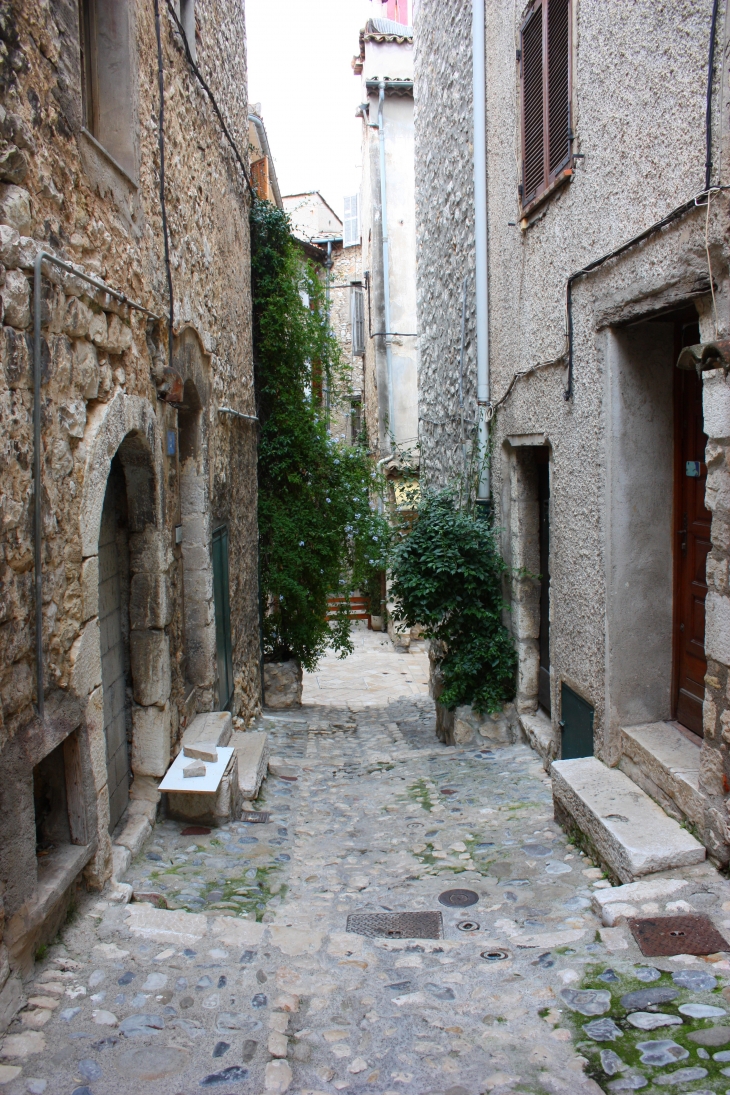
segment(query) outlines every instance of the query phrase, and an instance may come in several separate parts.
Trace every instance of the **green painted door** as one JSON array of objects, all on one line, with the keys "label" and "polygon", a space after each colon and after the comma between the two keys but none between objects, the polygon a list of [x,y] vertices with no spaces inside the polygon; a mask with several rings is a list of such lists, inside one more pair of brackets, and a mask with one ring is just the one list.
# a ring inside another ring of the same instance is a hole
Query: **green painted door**
[{"label": "green painted door", "polygon": [[229,707],[233,694],[233,672],[230,615],[229,584],[228,527],[222,526],[213,532],[213,575],[218,679],[219,685],[219,709],[224,710]]},{"label": "green painted door", "polygon": [[572,759],[593,756],[594,752],[593,738],[594,708],[585,700],[563,682],[561,688],[561,715],[562,741],[561,760]]}]

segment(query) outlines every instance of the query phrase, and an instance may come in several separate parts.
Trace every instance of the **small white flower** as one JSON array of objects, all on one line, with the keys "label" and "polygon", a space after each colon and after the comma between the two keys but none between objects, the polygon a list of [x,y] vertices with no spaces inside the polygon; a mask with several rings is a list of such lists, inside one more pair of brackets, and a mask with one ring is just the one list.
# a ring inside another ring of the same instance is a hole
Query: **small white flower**
[{"label": "small white flower", "polygon": [[328,497],[326,497],[326,502],[329,503],[331,502],[331,499]]},{"label": "small white flower", "polygon": [[300,540],[299,545],[301,547],[305,546],[305,542]]},{"label": "small white flower", "polygon": [[361,515],[358,513],[357,513],[353,516],[355,516],[355,519],[359,519]]},{"label": "small white flower", "polygon": [[334,462],[335,465],[339,465],[340,464],[340,460],[339,459],[335,459]]}]

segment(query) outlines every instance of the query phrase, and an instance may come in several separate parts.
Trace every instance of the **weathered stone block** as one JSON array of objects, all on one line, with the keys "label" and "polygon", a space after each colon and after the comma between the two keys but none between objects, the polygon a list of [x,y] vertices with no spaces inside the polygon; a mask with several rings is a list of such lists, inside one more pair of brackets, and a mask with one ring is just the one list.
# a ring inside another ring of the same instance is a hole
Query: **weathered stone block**
[{"label": "weathered stone block", "polygon": [[232,717],[230,713],[225,711],[216,711],[196,715],[189,726],[185,731],[183,737],[183,747],[200,742],[212,743],[218,747],[226,746],[230,740],[232,732]]},{"label": "weathered stone block", "polygon": [[699,787],[706,795],[724,797],[724,775],[723,758],[720,751],[704,742],[700,750],[699,765]]},{"label": "weathered stone block", "polygon": [[4,1033],[18,1012],[24,1001],[23,995],[22,982],[18,974],[13,974],[8,979],[0,994],[0,1033]]},{"label": "weathered stone block", "polygon": [[216,793],[171,792],[167,793],[167,811],[169,816],[203,822],[213,825],[221,825],[240,816],[243,801],[239,787],[237,759],[235,751],[218,788]]},{"label": "weathered stone block", "polygon": [[108,777],[106,755],[106,742],[104,728],[103,697],[103,688],[100,686],[92,691],[88,699],[86,707],[86,722],[89,751],[94,782],[97,793],[106,785]]},{"label": "weathered stone block", "polygon": [[30,666],[25,662],[17,662],[6,671],[0,679],[0,693],[3,713],[6,717],[18,713],[30,704],[35,693],[33,676]]},{"label": "weathered stone block", "polygon": [[132,576],[130,587],[130,599],[129,604],[130,626],[133,631],[140,631],[150,628],[162,629],[171,623],[173,612],[173,605],[169,587],[169,580],[166,574],[139,572]]},{"label": "weathered stone block", "polygon": [[5,324],[18,329],[24,329],[29,327],[31,319],[30,300],[30,287],[27,277],[19,270],[8,270],[5,277],[5,281],[2,291],[3,314]]},{"label": "weathered stone block", "polygon": [[123,322],[118,315],[111,315],[108,320],[106,341],[104,348],[110,353],[115,354],[119,354],[131,348],[133,339],[130,327]]},{"label": "weathered stone block", "polygon": [[96,348],[93,344],[85,340],[75,341],[73,355],[73,382],[77,390],[87,399],[94,399],[98,395],[100,379],[100,371]]},{"label": "weathered stone block", "polygon": [[33,387],[31,346],[26,336],[10,327],[4,327],[2,333],[2,341],[0,348],[6,381],[9,389],[14,390]]},{"label": "weathered stone block", "polygon": [[206,482],[204,477],[196,474],[180,474],[180,501],[183,512],[192,515],[204,514],[207,506],[207,497]]},{"label": "weathered stone block", "polygon": [[61,404],[59,411],[59,423],[62,429],[71,437],[79,439],[83,438],[86,422],[86,405],[84,400],[80,399]]},{"label": "weathered stone block", "polygon": [[114,879],[121,879],[128,869],[132,859],[132,855],[129,849],[123,845],[115,844],[112,847],[112,875]]},{"label": "weathered stone block", "polygon": [[81,697],[87,697],[102,681],[101,670],[100,637],[98,617],[88,621],[81,634],[72,645],[69,654],[69,662],[71,670],[71,687],[76,694]]},{"label": "weathered stone block", "polygon": [[18,266],[19,258],[20,236],[16,229],[8,225],[0,224],[0,263],[8,269],[12,269]]},{"label": "weathered stone block", "polygon": [[99,584],[99,575],[98,556],[91,556],[83,562],[81,569],[82,607],[84,621],[98,614]]},{"label": "weathered stone block", "polygon": [[102,348],[105,347],[107,340],[107,322],[106,315],[102,312],[96,312],[92,314],[89,325],[89,337],[93,343]]},{"label": "weathered stone block", "polygon": [[709,438],[720,440],[730,439],[730,386],[721,370],[714,370],[703,375],[703,407],[704,429]]},{"label": "weathered stone block", "polygon": [[151,831],[151,826],[147,817],[142,814],[137,814],[128,819],[122,831],[115,839],[115,844],[127,848],[133,857],[138,853]]},{"label": "weathered stone block", "polygon": [[88,336],[89,328],[93,313],[90,308],[77,297],[72,297],[67,304],[63,325],[64,332],[71,337],[84,339]]},{"label": "weathered stone block", "polygon": [[301,706],[303,677],[301,665],[293,659],[286,662],[268,662],[264,664],[264,691],[265,703],[268,707],[279,709]]},{"label": "weathered stone block", "polygon": [[515,724],[516,716],[513,704],[505,705],[504,711],[491,715],[480,715],[469,705],[457,707],[454,712],[453,740],[455,744],[466,744],[481,737],[495,743],[513,743],[516,737]]},{"label": "weathered stone block", "polygon": [[707,657],[712,658],[726,666],[730,666],[730,598],[719,595],[711,590],[707,595],[706,603],[705,653]]},{"label": "weathered stone block", "polygon": [[152,706],[146,707],[134,707],[132,713],[133,720],[132,769],[136,776],[163,776],[169,767],[171,751],[171,721],[170,704],[163,707]]},{"label": "weathered stone block", "polygon": [[130,650],[134,697],[137,703],[144,706],[155,705],[161,707],[165,705],[170,695],[171,679],[169,640],[167,634],[160,630],[146,630],[130,632]]},{"label": "weathered stone block", "polygon": [[0,222],[16,229],[20,235],[30,235],[32,230],[30,198],[28,191],[14,184],[0,185]]}]

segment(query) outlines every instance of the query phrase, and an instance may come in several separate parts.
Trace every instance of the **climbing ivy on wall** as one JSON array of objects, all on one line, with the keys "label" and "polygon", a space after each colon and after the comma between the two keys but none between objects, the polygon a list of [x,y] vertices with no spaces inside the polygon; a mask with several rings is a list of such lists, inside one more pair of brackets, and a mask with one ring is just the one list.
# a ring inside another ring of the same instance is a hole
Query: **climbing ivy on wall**
[{"label": "climbing ivy on wall", "polygon": [[507,607],[502,595],[502,579],[508,568],[501,556],[492,522],[480,518],[476,506],[459,506],[457,491],[448,490],[422,494],[416,505],[417,516],[411,531],[393,549],[391,595],[395,604],[394,617],[410,626],[423,625],[425,637],[435,640],[444,688],[438,700],[449,709],[469,703],[480,713],[498,711],[515,696],[517,660],[512,638],[502,622],[502,611]]},{"label": "climbing ivy on wall", "polygon": [[[260,428],[258,461],[260,566],[265,656],[272,661],[294,658],[310,671],[329,645],[344,655],[351,650],[349,600],[352,591],[364,587],[385,567],[389,533],[388,524],[370,504],[382,485],[364,447],[344,445],[328,435],[320,393],[320,380],[332,391],[343,390],[345,373],[337,343],[326,321],[324,290],[314,268],[292,236],[287,215],[269,202],[255,201],[251,214],[253,322],[255,380]],[[332,627],[327,620],[328,594],[338,594],[344,598]]]}]

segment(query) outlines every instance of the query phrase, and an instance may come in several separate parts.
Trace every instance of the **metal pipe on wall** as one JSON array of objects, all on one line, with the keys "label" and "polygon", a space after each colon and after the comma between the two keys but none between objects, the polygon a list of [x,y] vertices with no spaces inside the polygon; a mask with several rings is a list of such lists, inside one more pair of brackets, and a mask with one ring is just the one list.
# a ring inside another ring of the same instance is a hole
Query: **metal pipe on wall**
[{"label": "metal pipe on wall", "polygon": [[384,107],[386,81],[381,78],[378,83],[379,91],[378,119],[379,141],[379,157],[381,208],[384,311],[385,341],[388,391],[388,400],[389,430],[391,438],[395,440],[395,429],[393,387],[392,346],[390,307],[389,264],[389,243],[387,205],[386,166],[385,152]]},{"label": "metal pipe on wall", "polygon": [[35,651],[37,686],[37,707],[39,719],[44,720],[43,612],[43,584],[42,565],[43,543],[42,510],[42,455],[41,450],[42,418],[41,395],[42,367],[41,337],[42,301],[42,266],[44,261],[51,263],[108,295],[159,322],[160,317],[143,306],[131,300],[122,292],[112,289],[99,280],[78,270],[72,265],[41,249],[36,255],[34,262],[34,275],[33,298],[34,303],[33,374],[33,388],[34,394],[33,417],[34,455],[33,466],[34,518],[34,571],[35,607]]},{"label": "metal pipe on wall", "polygon": [[485,0],[472,0],[473,114],[473,156],[475,235],[475,276],[477,357],[478,451],[480,474],[477,492],[478,501],[487,502],[490,496],[490,471],[485,459],[488,447],[488,412],[490,404],[489,343],[488,233],[487,220],[486,105],[485,16]]}]

